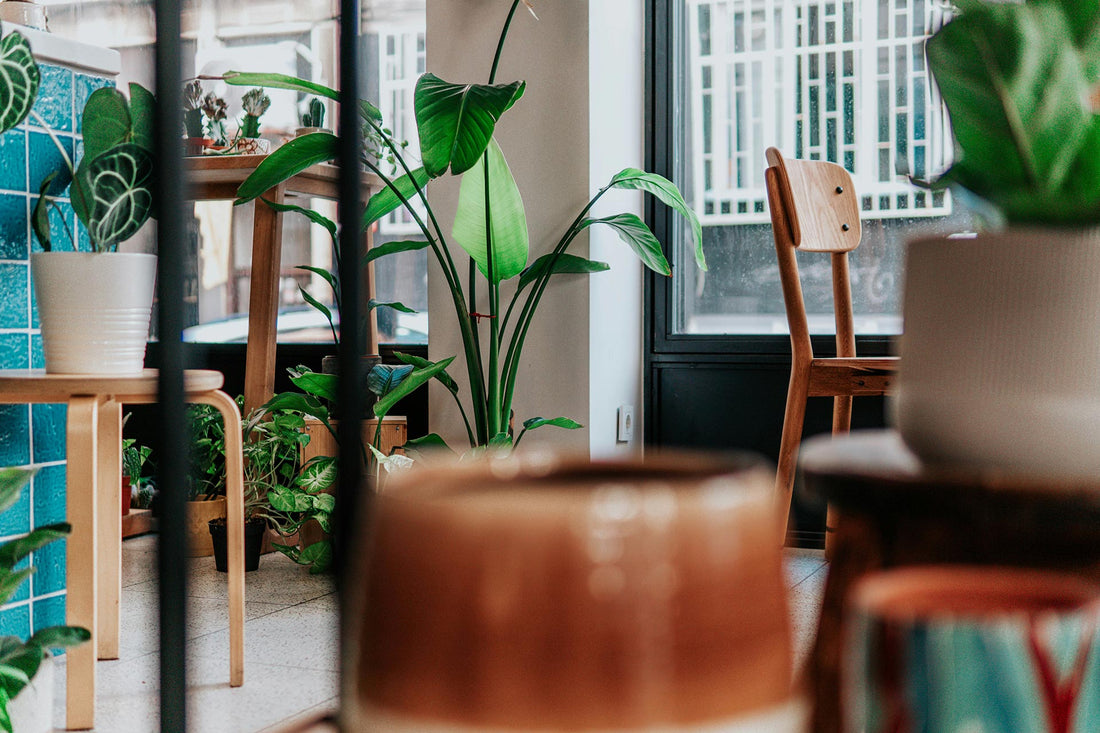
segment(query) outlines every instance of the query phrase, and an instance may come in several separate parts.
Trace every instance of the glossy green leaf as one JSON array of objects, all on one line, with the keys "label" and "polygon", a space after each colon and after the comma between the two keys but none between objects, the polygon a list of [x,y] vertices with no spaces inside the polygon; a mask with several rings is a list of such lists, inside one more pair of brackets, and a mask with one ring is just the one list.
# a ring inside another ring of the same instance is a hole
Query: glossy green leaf
[{"label": "glossy green leaf", "polygon": [[222,76],[226,83],[237,86],[260,87],[283,89],[325,97],[340,102],[340,96],[339,92],[329,87],[314,82],[283,74],[229,71]]},{"label": "glossy green leaf", "polygon": [[274,396],[261,408],[266,412],[281,410],[292,410],[319,420],[331,429],[330,423],[328,422],[329,414],[327,408],[315,397],[293,392],[285,392]]},{"label": "glossy green leaf", "polygon": [[268,155],[240,186],[237,192],[236,204],[242,204],[257,198],[271,188],[285,181],[309,167],[313,165],[334,159],[337,154],[337,137],[330,133],[318,132],[294,138]]},{"label": "glossy green leaf", "polygon": [[14,467],[0,468],[0,512],[6,511],[18,501],[23,488],[37,471],[37,469]]},{"label": "glossy green leaf", "polygon": [[614,176],[610,184],[612,188],[639,190],[650,193],[663,203],[673,209],[687,219],[691,227],[695,250],[695,257],[698,267],[705,271],[707,267],[703,250],[702,227],[697,215],[687,204],[676,185],[662,176],[629,167]]},{"label": "glossy green leaf", "polygon": [[0,545],[0,568],[11,568],[32,552],[57,540],[62,539],[70,533],[72,527],[67,523],[59,523],[36,528],[23,537],[8,541]]},{"label": "glossy green leaf", "polygon": [[[421,357],[401,352],[394,351],[394,357],[406,364],[411,365],[416,368],[428,368],[434,365],[434,363]],[[459,385],[445,370],[437,373],[435,378],[439,381],[453,394],[457,395],[459,391]]]},{"label": "glossy green leaf", "polygon": [[445,450],[449,451],[453,454],[454,452],[447,444],[443,438],[434,432],[430,434],[409,440],[402,446],[406,452],[415,452],[422,453],[426,451]]},{"label": "glossy green leaf", "polygon": [[49,200],[47,193],[53,181],[58,175],[60,171],[53,171],[44,178],[40,186],[39,195],[31,215],[31,221],[32,231],[45,252],[52,251],[52,237],[49,219]]},{"label": "glossy green leaf", "polygon": [[412,314],[418,312],[397,301],[383,302],[372,299],[368,300],[368,310],[373,310],[376,308],[383,307],[392,309],[403,313]]},{"label": "glossy green leaf", "polygon": [[131,141],[152,153],[155,149],[155,98],[153,94],[139,84],[131,82],[129,86],[130,96]]},{"label": "glossy green leaf", "polygon": [[40,72],[34,60],[28,41],[17,30],[0,39],[0,134],[23,122],[33,107],[40,84]]},{"label": "glossy green leaf", "polygon": [[366,100],[359,100],[359,110],[361,119],[368,120],[377,124],[381,124],[383,119],[381,111],[373,104]]},{"label": "glossy green leaf", "polygon": [[585,274],[609,270],[609,265],[603,262],[591,260],[566,253],[549,253],[538,258],[528,267],[522,271],[518,284],[517,289],[521,290],[541,277],[552,264],[552,274]]},{"label": "glossy green leaf", "polygon": [[292,204],[280,204],[261,197],[260,200],[270,208],[278,212],[285,213],[287,212],[296,213],[306,217],[312,222],[322,227],[328,231],[331,236],[335,239],[337,235],[337,224],[333,221],[316,211]]},{"label": "glossy green leaf", "polygon": [[124,143],[95,158],[87,165],[82,164],[73,183],[73,189],[79,188],[84,202],[85,219],[83,220],[96,251],[105,251],[133,236],[149,218],[152,209],[153,159],[149,152],[133,143]]},{"label": "glossy green leaf", "polygon": [[367,377],[367,386],[372,393],[378,396],[385,396],[402,383],[405,378],[414,371],[414,367],[407,365],[398,365],[378,364],[372,368]]},{"label": "glossy green leaf", "polygon": [[504,112],[522,96],[526,85],[522,82],[498,85],[452,84],[429,73],[421,76],[416,85],[414,96],[414,108],[418,127],[422,159],[425,169],[432,178],[441,176],[449,170],[457,175],[471,169],[480,159],[493,134],[496,123]]},{"label": "glossy green leaf", "polygon": [[622,240],[628,244],[641,260],[646,267],[662,275],[671,275],[671,268],[663,253],[660,243],[645,223],[634,214],[625,213],[614,216],[598,219],[588,219],[581,223],[581,228],[599,224],[610,226],[617,232]]},{"label": "glossy green leaf", "polygon": [[430,178],[424,168],[418,168],[393,180],[393,186],[400,193],[400,197],[393,189],[386,185],[379,189],[368,201],[362,217],[362,226],[364,230],[372,224],[395,210],[402,205],[401,197],[411,202],[416,195],[417,186],[422,189]]},{"label": "glossy green leaf", "polygon": [[114,147],[129,141],[133,127],[129,105],[124,95],[114,87],[104,87],[95,90],[89,97],[83,110],[82,125],[85,158],[90,161]]},{"label": "glossy green leaf", "polygon": [[334,512],[336,500],[334,496],[330,494],[321,494],[313,496],[313,510],[328,513]]},{"label": "glossy green leaf", "polygon": [[333,402],[337,401],[339,379],[337,375],[309,371],[305,371],[291,376],[291,383],[307,394]]},{"label": "glossy green leaf", "polygon": [[315,456],[303,466],[296,483],[308,493],[313,494],[323,491],[333,486],[337,478],[338,460],[333,456]]},{"label": "glossy green leaf", "polygon": [[[529,249],[528,232],[523,201],[510,169],[498,144],[492,139],[487,149],[489,176],[489,200],[492,228],[493,283],[512,278],[526,268]],[[477,264],[480,271],[488,278],[488,256],[486,244],[486,193],[484,165],[480,163],[462,176],[453,233],[455,239]]]},{"label": "glossy green leaf", "polygon": [[310,574],[319,574],[328,570],[332,563],[333,554],[330,540],[322,540],[303,549],[298,559],[299,564],[306,565],[310,565]]},{"label": "glossy green leaf", "polygon": [[545,426],[552,426],[570,430],[582,428],[583,425],[571,419],[563,417],[548,418],[536,417],[524,421],[523,426],[525,430],[533,430]]},{"label": "glossy green leaf", "polygon": [[417,251],[425,248],[429,246],[427,241],[397,241],[393,242],[388,242],[371,248],[364,257],[362,261],[364,265],[381,257],[400,252]]},{"label": "glossy green leaf", "polygon": [[376,402],[373,408],[375,416],[379,418],[385,417],[390,409],[399,401],[444,370],[453,362],[455,357],[450,357],[423,369],[414,369],[399,385]]}]

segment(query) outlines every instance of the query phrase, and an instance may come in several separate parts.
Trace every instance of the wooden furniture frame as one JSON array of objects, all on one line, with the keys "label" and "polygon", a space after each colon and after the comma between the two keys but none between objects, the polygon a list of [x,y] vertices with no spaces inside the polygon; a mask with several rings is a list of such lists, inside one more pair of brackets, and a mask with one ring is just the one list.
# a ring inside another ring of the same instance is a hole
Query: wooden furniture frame
[{"label": "wooden furniture frame", "polygon": [[[282,239],[282,214],[258,201],[254,205],[254,214],[249,302],[249,327],[246,351],[245,384],[245,414],[262,405],[273,395],[274,382]],[[267,156],[263,155],[212,155],[186,158],[184,162],[191,190],[189,196],[195,201],[236,199],[239,186]],[[336,200],[339,168],[330,164],[319,164],[308,168],[263,194],[262,198],[281,205],[293,194]],[[363,313],[368,319],[368,354],[378,352],[377,321],[373,311]],[[363,269],[362,291],[364,304],[373,296],[374,262]],[[363,173],[361,190],[365,201],[380,184],[379,178]],[[370,248],[370,231],[365,233],[364,247]]]},{"label": "wooden furniture frame", "polygon": [[[157,371],[147,369],[138,377],[46,374],[44,370],[0,370],[0,404],[67,403],[67,516],[73,528],[66,548],[67,623],[91,629],[92,641],[67,651],[66,700],[66,726],[71,730],[94,728],[96,660],[119,657],[121,578],[121,516],[118,505],[121,474],[122,404],[154,404],[157,399]],[[220,389],[224,379],[218,371],[188,370],[184,376],[185,401],[214,406],[225,419],[228,541],[228,581],[230,653],[230,686],[241,686],[244,680],[244,497],[240,414],[234,401]]]},{"label": "wooden furniture frame", "polygon": [[[808,396],[830,396],[834,398],[832,433],[846,433],[850,429],[853,395],[883,395],[891,389],[897,365],[897,357],[869,358],[856,356],[848,256],[862,241],[859,202],[849,173],[839,165],[822,161],[786,160],[774,146],[766,151],[768,166],[765,177],[786,312],[791,336],[792,368],[786,404],[776,480],[776,493],[787,517],[790,507]],[[829,253],[831,257],[836,338],[836,358],[820,358],[814,356],[796,258],[796,251]],[[828,555],[835,521],[830,508],[826,531],[826,551]]]}]

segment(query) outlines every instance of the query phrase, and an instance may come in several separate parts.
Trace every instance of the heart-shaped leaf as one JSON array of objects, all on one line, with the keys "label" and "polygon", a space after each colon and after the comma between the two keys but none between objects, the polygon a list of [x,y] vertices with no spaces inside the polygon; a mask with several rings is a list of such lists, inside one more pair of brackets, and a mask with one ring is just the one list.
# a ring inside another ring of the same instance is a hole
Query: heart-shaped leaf
[{"label": "heart-shaped leaf", "polygon": [[414,96],[414,106],[419,135],[422,161],[430,177],[439,177],[449,170],[457,175],[471,169],[478,161],[492,137],[496,122],[524,93],[525,82],[497,85],[457,84],[447,82],[430,73],[421,76],[416,85]]},{"label": "heart-shaped leaf", "polygon": [[687,204],[679,190],[673,182],[659,175],[632,168],[628,168],[615,175],[609,185],[613,188],[640,190],[650,193],[663,203],[672,208],[686,218],[691,226],[695,249],[695,256],[698,267],[705,271],[707,267],[703,250],[702,227],[697,215]]},{"label": "heart-shaped leaf", "polygon": [[155,98],[153,94],[139,84],[131,82],[129,86],[130,94],[131,141],[151,152],[155,149],[154,129],[155,109]]},{"label": "heart-shaped leaf", "polygon": [[297,480],[297,485],[310,494],[315,494],[330,487],[335,483],[337,476],[337,458],[330,456],[316,456],[303,466]]},{"label": "heart-shaped leaf", "polygon": [[603,224],[613,228],[638,256],[646,267],[662,275],[671,275],[671,268],[663,253],[660,243],[645,223],[634,214],[625,213],[614,216],[598,219],[588,219],[581,223],[582,228],[598,224]]},{"label": "heart-shaped leaf", "polygon": [[242,204],[260,196],[271,188],[285,181],[309,167],[313,165],[331,160],[336,157],[338,140],[334,134],[318,132],[294,138],[266,157],[239,187],[235,204]]},{"label": "heart-shaped leaf", "polygon": [[0,40],[0,134],[19,124],[26,118],[35,103],[40,83],[40,75],[28,42],[24,36],[17,31],[13,31]]},{"label": "heart-shaped leaf", "polygon": [[82,165],[73,183],[74,189],[80,188],[86,214],[85,225],[96,251],[105,251],[133,236],[149,218],[152,208],[153,158],[149,152],[134,143],[124,143],[97,157],[87,166]]},{"label": "heart-shaped leaf", "polygon": [[[488,196],[492,238],[492,282],[497,283],[515,276],[526,267],[529,249],[528,230],[522,198],[503,153],[495,140],[491,140],[486,150],[489,177]],[[486,242],[486,194],[485,163],[479,163],[463,175],[453,230],[454,238],[477,264],[480,271],[488,278],[488,258]]]},{"label": "heart-shaped leaf", "polygon": [[114,87],[102,87],[94,91],[88,99],[84,108],[82,125],[85,159],[93,160],[113,147],[129,141],[132,128],[130,108],[124,95]]}]

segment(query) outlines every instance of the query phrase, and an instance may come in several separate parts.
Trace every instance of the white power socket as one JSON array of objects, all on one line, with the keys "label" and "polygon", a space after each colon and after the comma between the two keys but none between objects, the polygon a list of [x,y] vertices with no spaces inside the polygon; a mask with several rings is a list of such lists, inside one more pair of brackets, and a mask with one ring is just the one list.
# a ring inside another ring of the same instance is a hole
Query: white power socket
[{"label": "white power socket", "polygon": [[621,405],[617,411],[617,442],[622,443],[627,443],[631,441],[633,437],[634,427],[634,407],[631,405]]}]

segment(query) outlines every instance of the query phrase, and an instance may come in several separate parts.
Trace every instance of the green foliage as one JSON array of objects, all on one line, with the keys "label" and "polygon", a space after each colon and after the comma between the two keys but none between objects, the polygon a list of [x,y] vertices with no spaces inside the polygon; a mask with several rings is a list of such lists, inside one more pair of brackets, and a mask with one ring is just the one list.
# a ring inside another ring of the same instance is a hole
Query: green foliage
[{"label": "green foliage", "polygon": [[187,407],[187,415],[190,434],[191,458],[191,472],[188,485],[188,501],[210,500],[225,494],[225,442],[224,421],[217,409],[209,405],[193,404]]},{"label": "green foliage", "polygon": [[40,74],[34,59],[28,42],[22,34],[14,31],[0,40],[0,134],[20,124],[30,112],[34,104],[40,83]]},{"label": "green foliage", "polygon": [[972,0],[962,4],[962,13],[941,28],[927,43],[928,62],[949,112],[957,146],[955,164],[941,176],[936,185],[958,184],[990,202],[1011,222],[1080,225],[1100,223],[1100,117],[1096,113],[1095,89],[1100,77],[1100,10],[1095,2],[1082,3],[1071,0],[1029,0],[1020,4]]},{"label": "green foliage", "polygon": [[[76,646],[89,640],[92,636],[87,629],[67,626],[55,626],[38,630],[26,642],[15,636],[0,637],[0,730],[13,733],[8,708],[10,702],[34,677],[48,649]],[[34,572],[33,566],[16,569],[17,565],[32,552],[68,534],[70,530],[69,524],[59,524],[35,529],[24,537],[11,540],[0,545],[0,604],[6,603]],[[0,472],[0,511],[10,508],[18,499],[23,488],[35,471],[31,469],[3,468]]]},{"label": "green foliage", "polygon": [[[522,198],[503,153],[495,140],[491,140],[485,152],[485,163],[474,166],[462,179],[460,186],[459,201],[453,229],[454,238],[477,264],[479,271],[488,278],[490,254],[487,243],[491,242],[492,280],[494,285],[517,275],[526,267],[529,247],[527,222]],[[491,231],[487,233],[486,218],[491,221]],[[491,217],[486,217],[486,210],[491,211]]]}]

